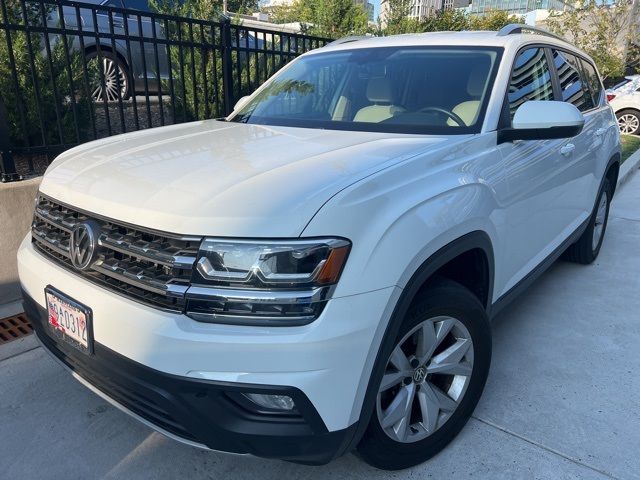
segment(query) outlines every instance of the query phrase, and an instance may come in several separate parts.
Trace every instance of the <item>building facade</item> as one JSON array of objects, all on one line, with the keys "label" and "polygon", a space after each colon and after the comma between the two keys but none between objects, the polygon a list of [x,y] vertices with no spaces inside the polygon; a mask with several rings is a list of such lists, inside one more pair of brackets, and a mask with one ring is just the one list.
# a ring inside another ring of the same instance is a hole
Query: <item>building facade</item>
[{"label": "building facade", "polygon": [[443,2],[450,2],[453,0],[413,0],[411,3],[411,7],[409,15],[410,18],[421,20],[434,14],[438,10],[443,9]]},{"label": "building facade", "polygon": [[564,11],[567,7],[568,2],[561,0],[473,0],[470,9],[470,14],[483,14],[492,11],[505,11],[510,14],[525,14],[528,12],[536,10],[547,10]]}]

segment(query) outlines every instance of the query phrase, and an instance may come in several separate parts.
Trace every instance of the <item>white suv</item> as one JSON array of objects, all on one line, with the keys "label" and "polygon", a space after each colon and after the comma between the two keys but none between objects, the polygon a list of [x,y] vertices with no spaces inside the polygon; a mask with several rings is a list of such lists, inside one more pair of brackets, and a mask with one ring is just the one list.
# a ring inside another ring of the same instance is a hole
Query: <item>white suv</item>
[{"label": "white suv", "polygon": [[640,134],[640,75],[626,77],[624,81],[607,92],[607,98],[616,115],[621,133],[626,134],[632,134],[636,135]]},{"label": "white suv", "polygon": [[225,119],[171,126],[117,136],[77,147],[57,157],[42,180],[32,229],[19,250],[19,266],[26,307],[41,343],[88,387],[146,424],[177,440],[212,449],[320,465],[355,448],[370,465],[395,470],[422,462],[441,450],[463,427],[481,396],[491,359],[490,319],[562,253],[578,263],[592,263],[601,247],[620,159],[619,131],[592,61],[582,52],[552,36],[514,25],[497,32],[436,33],[341,41],[301,56],[275,75]]}]

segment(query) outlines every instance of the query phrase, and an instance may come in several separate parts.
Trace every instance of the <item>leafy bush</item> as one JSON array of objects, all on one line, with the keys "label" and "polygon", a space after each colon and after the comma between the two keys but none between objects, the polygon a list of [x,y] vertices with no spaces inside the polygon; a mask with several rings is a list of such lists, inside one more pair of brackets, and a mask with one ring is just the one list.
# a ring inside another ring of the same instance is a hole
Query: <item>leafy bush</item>
[{"label": "leafy bush", "polygon": [[[50,56],[47,52],[44,34],[2,30],[0,37],[0,98],[5,106],[10,139],[13,148],[48,145],[74,144],[86,139],[88,133],[84,130],[76,130],[76,126],[87,126],[90,114],[90,103],[81,87],[82,59],[78,53],[65,51],[64,45],[59,35],[49,35]],[[26,23],[22,11],[21,0],[6,0],[7,16],[4,22],[17,25],[42,26],[40,7],[39,3],[26,2]],[[53,6],[45,4],[46,16],[51,17]],[[67,38],[69,45],[72,39]]]}]

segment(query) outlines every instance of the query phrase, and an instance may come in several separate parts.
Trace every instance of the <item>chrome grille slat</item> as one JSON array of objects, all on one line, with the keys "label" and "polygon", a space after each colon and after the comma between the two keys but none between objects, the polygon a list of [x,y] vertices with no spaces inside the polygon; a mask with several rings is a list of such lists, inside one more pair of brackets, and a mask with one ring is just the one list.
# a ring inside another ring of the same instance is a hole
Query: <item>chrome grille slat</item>
[{"label": "chrome grille slat", "polygon": [[[32,240],[36,248],[53,260],[86,279],[135,300],[165,309],[182,311],[185,303],[185,294],[188,289],[201,238],[167,234],[125,224],[77,210],[40,194],[37,201],[32,228]],[[75,269],[71,263],[69,242],[74,227],[84,221],[97,222],[100,227],[96,259],[90,267],[84,270]]]},{"label": "chrome grille slat", "polygon": [[129,236],[110,233],[101,233],[99,240],[100,245],[105,246],[111,249],[134,257],[174,268],[187,269],[192,268],[196,258],[195,256],[185,256],[177,254],[178,250],[174,247],[169,247],[172,251],[176,251],[176,254],[167,253],[166,248],[162,249],[162,245],[154,244],[147,242],[142,244]]},{"label": "chrome grille slat", "polygon": [[116,262],[109,264],[99,260],[93,265],[92,269],[98,272],[131,285],[160,295],[169,296],[183,296],[189,285],[176,285],[171,288],[171,278],[167,276],[165,282],[161,281],[153,277],[152,273],[146,272],[141,268],[128,265],[121,265]]},{"label": "chrome grille slat", "polygon": [[69,255],[69,251],[68,236],[66,239],[58,232],[50,232],[43,229],[42,226],[34,223],[32,227],[32,235],[36,236],[40,241],[46,244],[49,248],[62,255],[68,257]]}]

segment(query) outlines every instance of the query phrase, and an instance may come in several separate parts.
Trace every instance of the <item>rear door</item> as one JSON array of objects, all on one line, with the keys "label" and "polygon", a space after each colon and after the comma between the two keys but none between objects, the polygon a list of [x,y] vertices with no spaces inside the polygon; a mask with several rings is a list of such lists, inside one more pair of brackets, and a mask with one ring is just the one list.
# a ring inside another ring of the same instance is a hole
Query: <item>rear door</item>
[{"label": "rear door", "polygon": [[610,121],[607,107],[604,101],[602,88],[595,70],[591,66],[591,76],[585,66],[589,64],[583,59],[572,53],[553,48],[552,52],[555,68],[557,72],[562,100],[574,104],[582,113],[586,122],[582,132],[568,141],[567,145],[572,144],[576,147],[571,154],[566,156],[566,168],[572,169],[579,188],[575,189],[575,197],[566,201],[579,201],[580,217],[586,218],[591,214],[604,169],[607,165],[606,151],[603,147],[608,128],[613,126]]}]

